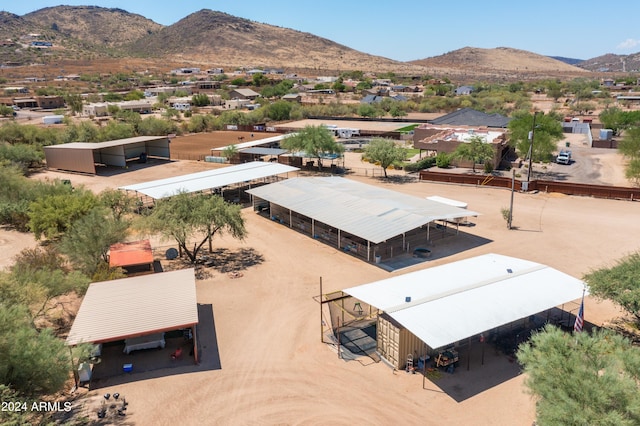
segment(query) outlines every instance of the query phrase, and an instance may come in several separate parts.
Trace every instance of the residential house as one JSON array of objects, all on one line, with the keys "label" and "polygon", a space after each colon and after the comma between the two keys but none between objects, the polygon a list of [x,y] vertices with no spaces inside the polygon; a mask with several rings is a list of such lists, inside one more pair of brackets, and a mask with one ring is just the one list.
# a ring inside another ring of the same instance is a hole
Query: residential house
[{"label": "residential house", "polygon": [[286,94],[280,99],[287,101],[300,103],[302,99],[302,96],[298,93],[288,93],[290,94]]},{"label": "residential house", "polygon": [[253,100],[260,96],[260,94],[256,92],[251,89],[245,88],[236,88],[238,89],[230,90],[229,95],[230,99],[240,99]]},{"label": "residential house", "polygon": [[463,85],[465,86],[460,86],[455,89],[455,95],[459,96],[466,95],[470,95],[474,90],[475,89],[471,86]]},{"label": "residential house", "polygon": [[[491,144],[494,150],[494,155],[491,163],[494,168],[498,168],[503,158],[510,158],[513,151],[508,143],[507,132],[505,129],[490,129],[485,127],[461,126],[436,125],[428,123],[429,124],[422,124],[414,129],[414,147],[421,150],[426,150],[429,154],[434,155],[441,152],[450,153],[454,152],[458,146],[464,143],[468,143],[472,137],[480,137],[484,143]],[[470,160],[455,159],[451,162],[458,167],[473,167]]]},{"label": "residential house", "polygon": [[65,108],[65,103],[63,96],[55,96],[35,96],[35,99],[39,108],[46,109],[50,109]]}]

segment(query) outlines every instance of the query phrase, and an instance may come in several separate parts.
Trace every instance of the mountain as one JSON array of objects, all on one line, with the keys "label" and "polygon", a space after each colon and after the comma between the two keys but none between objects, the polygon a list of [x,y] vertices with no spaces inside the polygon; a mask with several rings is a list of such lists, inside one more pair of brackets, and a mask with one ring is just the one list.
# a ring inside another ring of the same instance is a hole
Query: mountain
[{"label": "mountain", "polygon": [[570,65],[577,65],[585,61],[581,59],[570,58],[557,56],[549,56],[550,58],[566,63]]},{"label": "mountain", "polygon": [[182,58],[204,63],[214,63],[230,66],[261,66],[332,70],[370,69],[387,71],[419,68],[378,56],[369,55],[312,34],[256,22],[219,12],[204,9],[190,15],[172,25],[138,39],[127,48],[132,55],[145,56]]},{"label": "mountain", "polygon": [[634,53],[636,54],[623,55],[607,54],[581,62],[578,66],[593,72],[636,72],[640,71],[640,53]]},{"label": "mountain", "polygon": [[[155,63],[158,67],[179,66],[222,67],[231,69],[241,67],[275,67],[294,71],[333,72],[345,70],[357,70],[417,75],[445,75],[465,83],[483,79],[497,81],[525,80],[532,78],[557,77],[571,77],[582,75],[588,71],[549,57],[511,48],[483,49],[468,47],[435,57],[408,62],[401,62],[364,53],[313,34],[253,21],[206,9],[196,12],[169,26],[163,26],[140,15],[130,13],[121,9],[92,6],[57,6],[37,10],[22,17],[0,11],[0,41],[8,39],[12,41],[0,43],[0,56],[3,62],[59,64],[63,62],[92,63],[99,61],[109,61],[121,67],[138,67],[142,61]],[[34,40],[52,41],[53,47],[37,49],[29,45]],[[122,61],[123,57],[136,59]]]},{"label": "mountain", "polygon": [[458,74],[487,75],[493,75],[498,78],[511,79],[515,78],[523,79],[529,76],[540,78],[546,76],[580,74],[585,74],[585,70],[542,55],[517,49],[502,47],[491,49],[486,49],[470,47],[466,47],[439,56],[412,61],[410,63],[426,67],[441,69],[458,70]]},{"label": "mountain", "polygon": [[86,43],[110,47],[116,47],[128,44],[144,36],[160,30],[164,26],[139,15],[130,13],[121,9],[92,6],[55,6],[41,9],[22,16],[25,21],[53,30],[63,35],[84,41]]}]

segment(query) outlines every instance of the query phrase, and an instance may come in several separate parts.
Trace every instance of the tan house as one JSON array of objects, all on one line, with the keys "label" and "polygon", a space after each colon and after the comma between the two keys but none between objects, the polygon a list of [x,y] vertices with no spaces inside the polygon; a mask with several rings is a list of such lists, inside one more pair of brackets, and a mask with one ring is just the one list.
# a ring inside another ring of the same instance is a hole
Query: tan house
[{"label": "tan house", "polygon": [[[486,127],[458,126],[454,127],[448,126],[441,126],[430,124],[423,124],[414,130],[414,147],[421,150],[426,150],[429,155],[436,155],[441,152],[450,153],[454,152],[458,146],[464,143],[468,143],[472,137],[477,136],[481,137],[484,143],[490,144],[494,147],[493,167],[498,168],[503,158],[507,157],[510,147],[508,143],[507,132],[505,129],[490,129]],[[453,159],[452,164],[461,167],[473,167],[470,160]]]}]

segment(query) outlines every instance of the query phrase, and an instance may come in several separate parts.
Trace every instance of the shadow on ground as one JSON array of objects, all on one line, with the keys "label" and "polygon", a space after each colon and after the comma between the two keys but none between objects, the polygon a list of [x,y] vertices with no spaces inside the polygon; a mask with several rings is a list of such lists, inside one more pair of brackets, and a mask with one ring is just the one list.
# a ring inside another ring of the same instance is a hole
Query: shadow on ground
[{"label": "shadow on ground", "polygon": [[[213,313],[212,304],[198,304],[198,322],[196,330],[199,364],[195,364],[192,340],[185,339],[180,333],[174,334],[169,333],[165,335],[166,346],[162,349],[151,349],[134,351],[129,354],[123,353],[124,342],[115,342],[108,344],[104,344],[100,363],[94,366],[92,377],[88,385],[90,390],[113,386],[130,382],[187,373],[222,369],[221,364]],[[183,356],[179,359],[172,359],[171,354],[178,348],[182,348]],[[123,368],[125,364],[132,364],[132,371],[126,374]]]}]

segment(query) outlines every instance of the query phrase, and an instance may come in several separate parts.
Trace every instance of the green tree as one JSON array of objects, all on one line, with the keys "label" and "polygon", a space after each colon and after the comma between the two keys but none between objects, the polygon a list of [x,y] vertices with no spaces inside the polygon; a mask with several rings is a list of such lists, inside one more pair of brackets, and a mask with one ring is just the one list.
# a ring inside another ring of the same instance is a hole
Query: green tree
[{"label": "green tree", "polygon": [[238,155],[239,151],[236,145],[235,144],[231,144],[224,148],[223,152],[222,153],[225,158],[231,163],[236,156]]},{"label": "green tree", "polygon": [[407,153],[406,149],[396,144],[393,140],[381,138],[373,138],[364,150],[364,157],[371,161],[380,163],[380,165],[383,169],[385,178],[387,178],[387,168],[396,162],[401,163],[405,158]]},{"label": "green tree", "polygon": [[[141,224],[142,228],[150,232],[158,232],[166,238],[174,239],[182,251],[186,254],[190,261],[195,263],[199,252],[204,244],[212,239],[215,233],[229,232],[235,238],[242,239],[247,234],[239,205],[227,203],[220,197],[215,195],[211,196],[197,195],[186,193],[179,193],[172,197],[159,200],[154,208]],[[189,241],[196,240],[192,249]]]},{"label": "green tree", "polygon": [[453,153],[453,157],[471,161],[474,174],[475,172],[475,164],[481,164],[494,158],[495,152],[492,144],[486,142],[484,138],[478,135],[473,135],[469,140],[458,145]]},{"label": "green tree", "polygon": [[376,107],[371,104],[367,103],[361,103],[358,107],[358,114],[362,117],[374,118],[380,115]]},{"label": "green tree", "polygon": [[193,105],[197,107],[201,107],[210,105],[211,102],[209,97],[204,93],[197,93],[199,94],[194,94],[192,97],[192,101]]},{"label": "green tree", "polygon": [[4,117],[9,117],[13,115],[14,114],[14,110],[10,106],[4,105],[0,105],[0,115]]},{"label": "green tree", "polygon": [[590,335],[586,332],[570,334],[548,324],[542,332],[535,333],[528,342],[520,346],[517,355],[519,363],[523,365],[526,376],[525,383],[529,389],[537,398],[536,410],[538,425],[608,425],[615,426],[640,424],[640,351],[619,335],[603,330]]},{"label": "green tree", "polygon": [[65,101],[67,105],[71,111],[74,115],[82,112],[83,108],[83,100],[81,94],[66,94],[65,97]]},{"label": "green tree", "polygon": [[292,103],[285,101],[281,100],[273,103],[267,107],[267,116],[273,120],[278,121],[290,120],[290,113],[292,109]]},{"label": "green tree", "polygon": [[20,305],[8,306],[0,302],[0,383],[9,384],[15,390],[23,394],[34,396],[54,393],[60,390],[69,376],[70,361],[67,348],[64,341],[54,336],[50,329],[45,329],[38,331],[32,327],[25,307]]},{"label": "green tree", "polygon": [[317,159],[318,163],[318,169],[322,171],[322,159],[327,156],[341,155],[344,150],[344,146],[336,142],[330,131],[325,126],[306,126],[298,132],[282,140],[281,145],[283,148],[293,152],[299,151],[304,152],[307,157]]},{"label": "green tree", "polygon": [[66,254],[76,269],[81,271],[91,278],[99,268],[101,263],[108,264],[108,252],[111,245],[124,240],[126,236],[129,223],[123,220],[118,220],[107,214],[108,210],[101,207],[96,207],[73,223],[60,242],[60,251]]},{"label": "green tree", "polygon": [[96,196],[88,190],[80,189],[73,190],[69,189],[67,193],[47,195],[32,202],[29,206],[29,227],[38,240],[43,236],[49,239],[55,239],[63,235],[70,228],[74,221],[85,215],[98,204],[98,200]]},{"label": "green tree", "polygon": [[[543,114],[537,113],[535,117],[535,127],[532,157],[533,161],[549,161],[553,156],[553,152],[556,151],[556,142],[563,137],[562,127],[560,121],[560,117],[552,113],[548,114]],[[509,122],[508,127],[510,135],[510,144],[515,147],[519,155],[523,158],[527,157],[530,149],[531,143],[529,136],[533,126],[534,115],[526,112],[520,112],[515,114],[513,119]]]},{"label": "green tree", "polygon": [[626,311],[635,317],[636,323],[640,324],[640,279],[640,252],[636,252],[619,260],[614,266],[597,269],[590,272],[583,277],[584,281],[588,283],[591,294],[597,297],[609,299],[620,305]]}]

